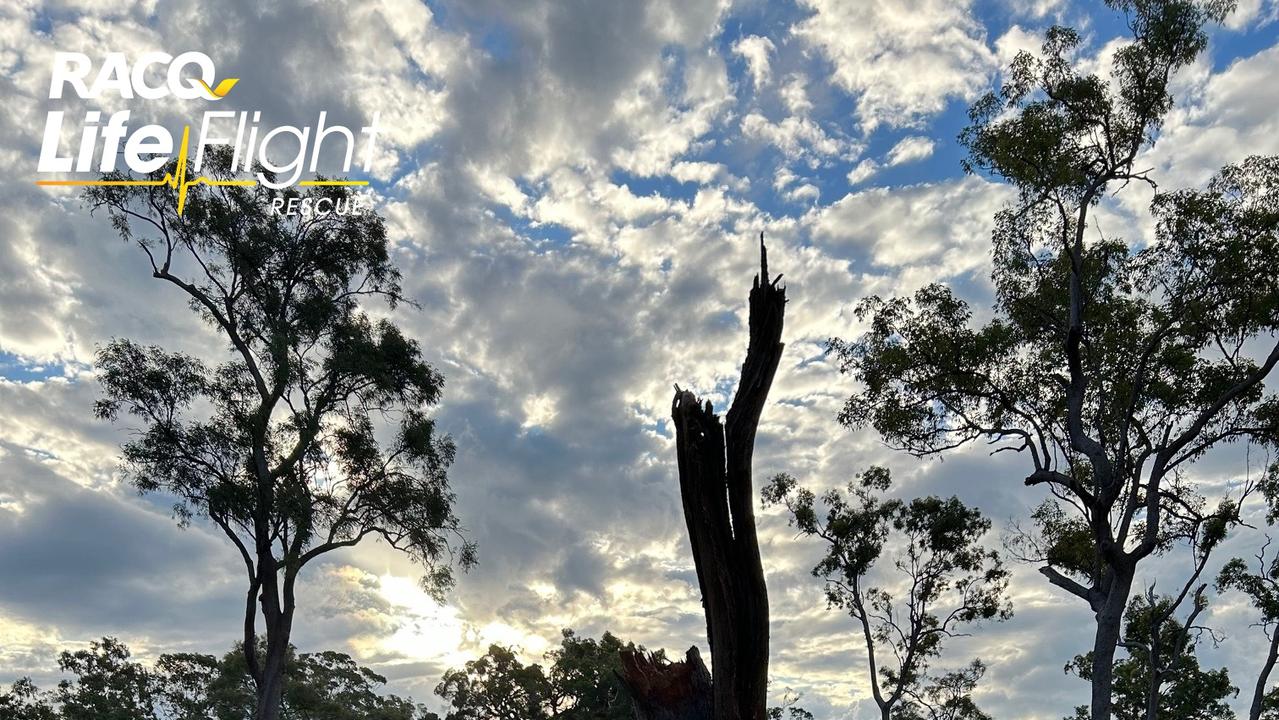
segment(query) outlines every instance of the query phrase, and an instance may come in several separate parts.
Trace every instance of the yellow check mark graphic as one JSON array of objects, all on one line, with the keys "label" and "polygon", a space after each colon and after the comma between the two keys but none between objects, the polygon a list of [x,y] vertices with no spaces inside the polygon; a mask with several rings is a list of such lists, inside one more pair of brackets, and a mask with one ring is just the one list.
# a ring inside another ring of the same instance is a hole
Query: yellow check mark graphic
[{"label": "yellow check mark graphic", "polygon": [[210,100],[218,100],[223,98],[228,94],[238,81],[238,78],[225,78],[218,83],[216,87],[211,87],[201,79],[197,78],[196,80],[205,90]]}]

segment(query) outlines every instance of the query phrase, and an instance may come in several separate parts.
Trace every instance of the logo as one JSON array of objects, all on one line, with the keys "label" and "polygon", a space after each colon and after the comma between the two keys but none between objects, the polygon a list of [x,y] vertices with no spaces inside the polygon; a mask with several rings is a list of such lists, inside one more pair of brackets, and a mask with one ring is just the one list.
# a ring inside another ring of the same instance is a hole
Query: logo
[{"label": "logo", "polygon": [[[262,111],[204,110],[191,159],[192,126],[184,123],[179,142],[165,126],[154,124],[130,127],[131,110],[116,111],[104,120],[101,110],[89,109],[72,129],[79,139],[64,147],[63,138],[69,121],[64,110],[48,111],[37,169],[39,174],[110,173],[122,168],[136,175],[149,175],[174,160],[174,170],[160,179],[137,180],[95,179],[38,179],[37,186],[169,186],[178,193],[177,213],[181,216],[189,188],[199,184],[218,186],[264,186],[274,189],[296,186],[368,186],[368,180],[301,180],[303,172],[315,173],[324,147],[344,150],[341,173],[350,173],[356,149],[360,145],[363,172],[369,172],[378,129],[376,114],[371,124],[354,132],[348,127],[328,123],[328,111],[321,111],[315,124],[307,127],[284,125],[266,129],[260,126]],[[49,92],[50,101],[62,100],[69,92],[86,101],[112,97],[128,100],[221,102],[240,82],[235,77],[217,78],[213,60],[204,53],[192,51],[173,56],[163,52],[142,53],[131,65],[125,53],[108,52],[95,72],[92,58],[82,53],[60,52],[55,54]],[[206,149],[220,145],[232,148],[231,171],[254,175],[243,179],[219,179],[199,175]],[[275,175],[252,171],[255,164]],[[272,203],[279,212],[284,203]],[[287,163],[278,159],[291,153]]]}]

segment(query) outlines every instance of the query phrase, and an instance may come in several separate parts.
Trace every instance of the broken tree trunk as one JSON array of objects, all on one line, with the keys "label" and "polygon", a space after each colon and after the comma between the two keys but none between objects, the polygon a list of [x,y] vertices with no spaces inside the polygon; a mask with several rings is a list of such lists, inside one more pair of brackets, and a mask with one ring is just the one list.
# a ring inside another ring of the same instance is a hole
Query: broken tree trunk
[{"label": "broken tree trunk", "polygon": [[[723,425],[708,401],[703,404],[690,392],[677,387],[672,407],[682,502],[702,597],[714,673],[710,689],[714,720],[765,720],[769,629],[768,601],[753,512],[752,458],[758,422],[781,357],[785,291],[768,273],[766,251],[761,233],[761,268],[749,296],[749,343],[737,391]],[[705,720],[707,715],[677,714],[672,706],[661,706],[661,698],[643,695],[646,686],[638,674],[633,677],[623,675],[637,702],[640,720]],[[642,669],[650,675],[666,672],[671,680],[662,687],[676,686],[684,676],[698,676],[689,666],[702,663],[693,649],[685,663],[642,663],[631,657],[628,668]]]}]

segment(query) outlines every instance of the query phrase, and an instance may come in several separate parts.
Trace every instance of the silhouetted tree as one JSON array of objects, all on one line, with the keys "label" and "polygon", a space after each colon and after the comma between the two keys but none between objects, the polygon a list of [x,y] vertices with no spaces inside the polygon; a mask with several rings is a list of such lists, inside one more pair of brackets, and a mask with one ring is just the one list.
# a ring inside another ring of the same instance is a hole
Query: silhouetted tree
[{"label": "silhouetted tree", "polygon": [[[1172,598],[1155,597],[1151,594],[1134,596],[1126,612],[1123,642],[1130,655],[1115,664],[1113,716],[1117,720],[1232,720],[1235,716],[1228,703],[1237,693],[1225,668],[1207,670],[1201,669],[1196,653],[1200,635],[1211,632],[1195,623],[1204,606],[1202,595],[1197,595],[1195,607],[1188,621],[1179,622],[1171,618]],[[1076,656],[1066,670],[1088,680],[1093,666],[1090,656]],[[1088,718],[1088,707],[1079,707],[1075,718]],[[1163,647],[1162,653],[1152,653],[1150,649]]]},{"label": "silhouetted tree", "polygon": [[114,638],[104,638],[100,641],[93,641],[88,649],[61,653],[58,664],[62,671],[74,675],[75,679],[60,682],[54,694],[54,700],[64,720],[136,720],[155,716],[154,688],[151,675],[142,665],[131,661],[128,647]]},{"label": "silhouetted tree", "polygon": [[752,459],[757,426],[782,354],[785,288],[769,275],[762,233],[760,239],[761,268],[749,296],[749,341],[737,390],[723,425],[709,402],[701,403],[693,393],[676,387],[672,407],[681,497],[707,623],[707,632],[715,675],[712,682],[695,648],[689,651],[684,661],[668,665],[637,653],[626,656],[623,672],[643,720],[766,720],[769,620],[767,590],[760,556],[753,507]]},{"label": "silhouetted tree", "polygon": [[1017,202],[996,215],[993,253],[996,317],[976,327],[968,306],[943,285],[929,285],[909,299],[868,299],[859,308],[871,329],[857,342],[832,341],[831,349],[865,388],[851,397],[840,419],[850,427],[874,426],[891,445],[924,457],[980,440],[1023,453],[1029,465],[1025,483],[1047,489],[1054,499],[1042,515],[1045,553],[1041,570],[1051,583],[1087,602],[1095,614],[1090,717],[1110,720],[1113,666],[1123,617],[1139,562],[1169,546],[1168,511],[1182,501],[1183,470],[1222,443],[1274,436],[1279,403],[1265,393],[1265,380],[1279,360],[1279,277],[1272,262],[1279,248],[1279,160],[1255,157],[1223,169],[1206,189],[1156,193],[1153,203],[1155,238],[1135,247],[1110,236],[1089,237],[1093,210],[1107,195],[1133,183],[1154,185],[1154,180],[1136,165],[1172,104],[1168,80],[1206,47],[1205,23],[1222,20],[1232,3],[1215,0],[1108,0],[1133,30],[1132,41],[1115,50],[1108,78],[1093,73],[1079,55],[1080,35],[1067,27],[1050,28],[1040,56],[1020,52],[1005,75],[1002,89],[975,104],[962,139],[970,151],[965,169],[1005,179],[1017,189]]},{"label": "silhouetted tree", "polygon": [[493,643],[484,656],[466,662],[463,668],[447,672],[434,692],[451,704],[444,720],[545,720],[552,717],[550,685],[540,664],[525,665],[517,659],[514,650]]},{"label": "silhouetted tree", "polygon": [[[1258,613],[1254,626],[1267,638],[1267,646],[1252,694],[1249,709],[1249,720],[1279,720],[1279,687],[1270,687],[1270,678],[1279,660],[1279,554],[1267,557],[1271,539],[1267,534],[1265,542],[1255,555],[1255,566],[1240,558],[1234,558],[1223,567],[1217,579],[1218,591],[1234,590],[1246,596]],[[1279,518],[1279,464],[1270,467],[1262,488],[1269,505],[1267,521],[1272,526]]]},{"label": "silhouetted tree", "polygon": [[987,668],[981,661],[975,659],[967,666],[947,672],[932,679],[916,702],[904,705],[895,717],[901,720],[991,720],[991,716],[979,709],[972,696]]},{"label": "silhouetted tree", "polygon": [[[19,681],[8,693],[0,694],[0,718],[18,720],[250,720],[256,710],[256,696],[243,651],[238,647],[220,658],[198,653],[162,654],[152,669],[130,660],[129,648],[117,640],[106,638],[84,650],[60,654],[59,667],[73,677],[61,681],[53,693],[41,693],[27,680]],[[347,655],[330,651],[297,655],[290,646],[286,659],[281,717],[290,720],[424,720],[429,716],[409,700],[376,692],[387,679],[359,665]]]},{"label": "silhouetted tree", "polygon": [[8,691],[0,692],[0,718],[11,720],[57,720],[58,715],[55,710],[49,693],[40,691],[29,678],[21,678],[12,684]]},{"label": "silhouetted tree", "polygon": [[567,720],[634,720],[633,706],[620,678],[622,652],[640,650],[632,643],[625,643],[607,631],[599,640],[581,637],[568,628],[562,632],[561,645],[547,655],[550,663],[548,677],[557,706],[565,708],[558,716]]},{"label": "silhouetted tree", "polygon": [[522,664],[511,649],[495,644],[482,656],[446,673],[435,692],[450,703],[444,720],[632,720],[635,710],[620,681],[621,652],[644,652],[633,644],[624,643],[607,631],[599,641],[580,637],[570,630],[564,630],[560,646],[548,653],[549,667]]},{"label": "silhouetted tree", "polygon": [[[215,366],[183,354],[116,339],[99,351],[97,367],[106,397],[96,405],[99,416],[114,419],[123,411],[143,424],[123,449],[126,470],[139,491],[160,491],[177,498],[176,513],[184,524],[197,515],[207,516],[236,547],[248,579],[243,628],[245,661],[257,690],[257,720],[274,720],[279,716],[286,660],[297,602],[296,582],[304,567],[323,555],[373,536],[407,553],[425,568],[424,587],[438,594],[452,583],[450,559],[465,568],[473,562],[473,547],[462,538],[445,472],[455,453],[451,441],[438,435],[427,411],[439,400],[444,378],[422,358],[419,347],[388,320],[373,320],[360,308],[363,301],[401,302],[399,275],[390,258],[383,220],[374,213],[291,215],[272,212],[272,199],[296,196],[293,189],[195,185],[180,216],[173,193],[162,187],[93,187],[87,195],[94,209],[105,209],[122,237],[141,248],[152,276],[172,286],[226,345],[228,358]],[[218,152],[205,162],[205,175],[228,178],[229,154]],[[308,189],[307,196],[350,199],[349,188],[327,186]],[[262,653],[256,641],[259,613],[266,633]],[[399,427],[391,433],[379,433],[384,420]]]},{"label": "silhouetted tree", "polygon": [[[888,469],[873,466],[850,484],[845,494],[831,489],[819,499],[812,491],[800,488],[793,477],[778,474],[763,491],[765,505],[783,504],[789,512],[791,524],[802,534],[822,540],[827,550],[811,573],[825,581],[828,604],[846,611],[857,623],[866,648],[872,695],[884,720],[905,720],[909,718],[947,718],[977,720],[986,717],[973,703],[970,694],[986,668],[977,661],[964,670],[934,678],[929,675],[930,662],[941,654],[944,641],[961,633],[968,624],[1011,617],[1011,606],[1005,598],[1008,574],[995,551],[984,548],[981,541],[991,522],[956,498],[924,497],[907,502],[883,497],[892,484]],[[872,572],[886,550],[891,553],[893,573],[876,584]]]}]

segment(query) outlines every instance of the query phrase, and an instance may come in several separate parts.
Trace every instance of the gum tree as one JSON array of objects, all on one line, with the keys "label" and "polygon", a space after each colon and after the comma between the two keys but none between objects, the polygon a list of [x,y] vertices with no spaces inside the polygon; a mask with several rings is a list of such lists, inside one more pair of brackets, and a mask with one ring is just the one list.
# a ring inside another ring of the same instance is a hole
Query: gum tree
[{"label": "gum tree", "polygon": [[[118,338],[99,350],[97,370],[106,396],[95,407],[101,418],[129,416],[139,425],[123,450],[125,472],[138,489],[173,498],[180,523],[204,516],[225,535],[244,564],[246,583],[242,648],[256,691],[256,720],[273,720],[279,716],[291,630],[298,605],[297,582],[304,568],[327,554],[375,536],[423,565],[425,587],[438,594],[450,586],[454,564],[465,568],[474,561],[473,548],[462,535],[446,473],[454,452],[450,440],[436,432],[429,410],[439,401],[444,377],[423,359],[419,346],[389,320],[370,318],[361,304],[382,301],[393,306],[403,300],[382,219],[374,213],[289,216],[271,211],[274,198],[294,196],[293,189],[193,185],[182,214],[177,213],[175,194],[165,187],[93,187],[87,197],[94,210],[105,210],[122,238],[138,246],[151,276],[169,286],[221,343],[222,358],[215,363]],[[216,153],[203,170],[219,179],[227,178],[230,157]],[[350,200],[347,187],[308,188],[306,196]],[[257,643],[259,617],[263,624],[264,646]]]},{"label": "gum tree", "polygon": [[[1113,715],[1118,720],[1154,720],[1161,718],[1184,720],[1234,720],[1235,716],[1228,703],[1239,691],[1232,685],[1227,668],[1205,669],[1201,667],[1196,650],[1205,635],[1215,644],[1221,639],[1209,629],[1195,623],[1205,607],[1202,595],[1197,595],[1189,618],[1183,622],[1172,618],[1173,599],[1148,593],[1134,596],[1126,612],[1123,642],[1130,655],[1115,664]],[[1091,661],[1085,654],[1076,657],[1065,669],[1087,680],[1091,672]],[[1087,718],[1088,708],[1079,707],[1075,718]]]},{"label": "gum tree", "polygon": [[[934,677],[929,672],[931,661],[941,654],[944,642],[983,620],[1002,620],[1011,616],[1011,607],[1005,598],[1008,575],[996,553],[980,544],[991,522],[956,498],[923,497],[905,501],[883,497],[892,483],[886,468],[872,467],[849,485],[846,494],[832,490],[819,498],[787,475],[777,475],[763,491],[764,504],[785,506],[791,523],[802,534],[822,541],[826,552],[811,572],[824,580],[829,605],[846,611],[856,622],[866,648],[872,696],[884,720],[903,720],[929,717],[956,720],[987,720],[970,697],[986,667],[977,660],[964,669]],[[890,572],[875,569],[881,559],[888,561]]]},{"label": "gum tree", "polygon": [[[1271,676],[1279,662],[1279,554],[1271,550],[1272,539],[1268,534],[1264,543],[1250,562],[1236,557],[1223,567],[1217,579],[1218,591],[1232,591],[1240,593],[1247,598],[1256,611],[1256,620],[1253,626],[1266,638],[1265,651],[1250,700],[1248,719],[1255,720],[1279,718],[1279,687],[1271,687]],[[1262,488],[1270,506],[1266,522],[1272,527],[1279,518],[1279,464],[1270,466]]]},{"label": "gum tree", "polygon": [[[1016,188],[1017,200],[996,215],[993,239],[994,318],[977,324],[968,305],[943,285],[926,286],[910,298],[870,298],[859,306],[871,329],[857,341],[830,343],[843,368],[863,383],[840,416],[846,426],[873,426],[890,445],[919,456],[932,456],[980,440],[1021,454],[1027,462],[1026,484],[1045,489],[1051,498],[1037,513],[1043,575],[1055,586],[1087,602],[1097,618],[1092,651],[1092,720],[1110,719],[1113,667],[1123,618],[1139,563],[1175,541],[1174,517],[1194,493],[1189,467],[1224,443],[1273,439],[1279,413],[1264,384],[1279,360],[1279,277],[1272,266],[1279,244],[1279,159],[1254,157],[1222,169],[1206,188],[1163,192],[1138,162],[1172,104],[1168,80],[1206,47],[1205,24],[1223,19],[1231,4],[1185,0],[1108,0],[1132,28],[1132,39],[1114,53],[1108,78],[1089,72],[1076,31],[1058,26],[1048,31],[1040,56],[1022,53],[1013,61],[1000,91],[976,103],[962,138],[970,153],[965,169],[1002,179]],[[1130,243],[1102,233],[1093,217],[1102,200],[1135,184],[1154,187],[1152,239]]]}]

